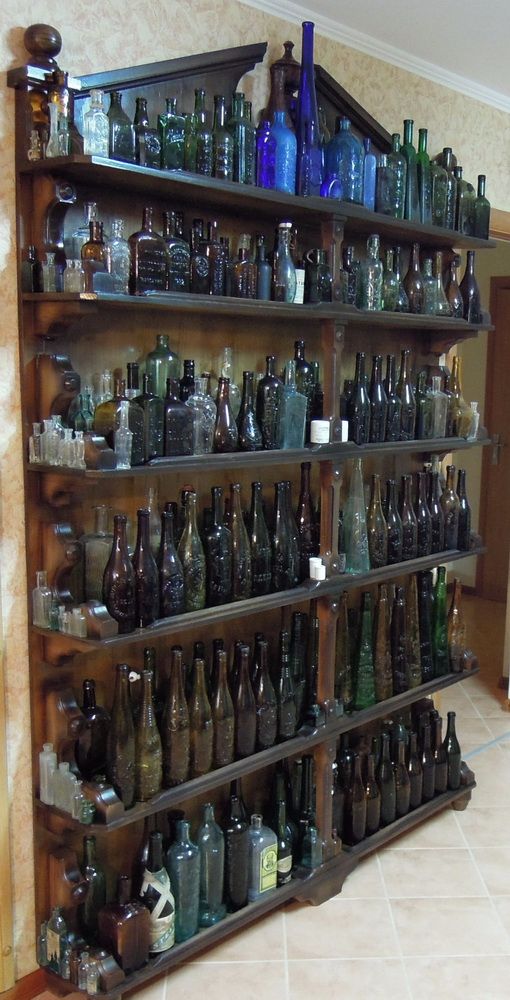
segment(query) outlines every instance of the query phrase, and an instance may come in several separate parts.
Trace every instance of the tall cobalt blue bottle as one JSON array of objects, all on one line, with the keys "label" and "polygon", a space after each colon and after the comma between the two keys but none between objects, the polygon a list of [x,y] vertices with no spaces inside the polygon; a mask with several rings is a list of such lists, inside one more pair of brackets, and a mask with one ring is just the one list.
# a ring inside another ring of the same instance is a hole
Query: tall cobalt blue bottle
[{"label": "tall cobalt blue bottle", "polygon": [[275,189],[276,144],[276,140],[272,132],[272,128],[271,123],[267,120],[262,120],[257,129],[256,146],[257,168],[257,186],[268,189]]},{"label": "tall cobalt blue bottle", "polygon": [[297,103],[296,125],[297,155],[296,195],[320,195],[322,179],[322,153],[320,139],[320,127],[316,94],[313,50],[314,44],[314,22],[304,21],[302,25],[302,51],[300,80]]},{"label": "tall cobalt blue bottle", "polygon": [[342,200],[363,204],[363,180],[364,150],[362,144],[351,130],[351,124],[348,118],[338,117],[336,121],[336,132],[328,144],[325,151],[325,167],[327,179],[336,179],[337,183],[331,193]]},{"label": "tall cobalt blue bottle", "polygon": [[275,161],[275,190],[294,194],[296,186],[296,169],[297,145],[295,133],[286,125],[285,120],[286,113],[282,110],[275,110],[271,134],[274,138],[276,146]]}]

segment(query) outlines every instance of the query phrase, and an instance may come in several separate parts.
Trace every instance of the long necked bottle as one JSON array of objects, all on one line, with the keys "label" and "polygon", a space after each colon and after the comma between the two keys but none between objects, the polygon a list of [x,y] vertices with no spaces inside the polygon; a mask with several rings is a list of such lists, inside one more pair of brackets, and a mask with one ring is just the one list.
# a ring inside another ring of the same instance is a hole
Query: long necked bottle
[{"label": "long necked bottle", "polygon": [[462,437],[467,438],[471,424],[472,417],[472,413],[471,409],[465,401],[463,396],[461,374],[461,359],[457,354],[453,359],[452,370],[449,387],[450,391],[448,421],[451,422],[451,432],[453,436]]},{"label": "long necked bottle", "polygon": [[393,696],[393,678],[391,658],[390,633],[390,613],[387,584],[380,584],[376,609],[376,618],[374,636],[374,678],[376,702],[382,702]]},{"label": "long necked bottle", "polygon": [[372,595],[368,592],[363,592],[361,614],[355,660],[355,684],[354,709],[358,711],[369,707],[376,702],[374,671],[372,611]]},{"label": "long necked bottle", "polygon": [[193,686],[189,705],[191,777],[197,777],[207,773],[211,770],[213,757],[213,722],[211,708],[207,693],[205,678],[205,660],[196,658],[193,664]]},{"label": "long necked bottle", "polygon": [[418,598],[418,591],[416,575],[412,574],[408,579],[405,592],[406,608],[407,666],[407,673],[408,685],[410,689],[417,687],[422,683],[420,636]]},{"label": "long necked bottle", "polygon": [[388,402],[382,379],[382,355],[377,355],[373,357],[373,364],[369,395],[370,409],[369,441],[374,443],[383,442],[386,437],[386,431]]},{"label": "long necked bottle", "polygon": [[254,902],[266,892],[276,888],[277,882],[277,836],[271,829],[262,824],[262,815],[254,814],[251,818],[251,825],[249,829],[249,844],[248,867],[249,872],[248,885],[248,902]]},{"label": "long necked bottle", "polygon": [[363,840],[366,834],[367,804],[365,789],[361,774],[361,757],[358,753],[354,755],[354,767],[350,783],[347,790],[344,808],[344,839],[349,845],[353,845]]},{"label": "long necked bottle", "polygon": [[433,679],[434,673],[433,641],[431,616],[432,612],[432,574],[430,570],[418,574],[418,608],[420,643],[421,680],[425,683]]},{"label": "long necked bottle", "polygon": [[447,730],[443,746],[446,752],[447,760],[448,786],[449,790],[456,790],[460,787],[461,771],[461,749],[457,738],[455,725],[456,713],[450,710],[447,714]]},{"label": "long necked bottle", "polygon": [[423,782],[422,791],[422,802],[430,801],[434,797],[435,791],[435,763],[434,754],[431,745],[431,733],[430,724],[424,724],[422,735],[422,744],[421,761]]},{"label": "long necked bottle", "polygon": [[300,78],[296,112],[297,161],[296,170],[296,195],[320,195],[322,180],[322,153],[320,137],[320,125],[315,84],[314,51],[314,23],[305,20],[302,24],[302,49]]},{"label": "long necked bottle", "polygon": [[309,574],[309,557],[316,555],[316,541],[315,520],[310,488],[310,475],[311,465],[308,461],[301,464],[301,483],[300,492],[296,514],[296,522],[299,542],[300,562],[300,580],[308,579]]},{"label": "long necked bottle", "polygon": [[384,311],[396,311],[399,291],[399,282],[394,271],[394,251],[388,248],[385,252],[385,263],[383,276],[382,295],[382,307]]},{"label": "long necked bottle", "polygon": [[440,479],[440,475],[437,471],[431,473],[431,479],[429,497],[429,509],[431,517],[431,526],[432,530],[431,543],[431,553],[440,552],[445,549],[445,528],[444,515],[441,500],[442,493]]},{"label": "long necked bottle", "polygon": [[248,864],[249,842],[249,825],[244,814],[244,808],[237,794],[231,794],[229,801],[229,814],[224,831],[225,841],[225,873],[224,878],[225,894],[228,910],[234,912],[246,905],[248,898],[248,885],[249,869]]},{"label": "long necked bottle", "polygon": [[212,698],[212,711],[214,738],[213,743],[213,769],[225,766],[233,762],[234,756],[234,707],[228,684],[227,669],[227,653],[223,650],[219,650],[217,654],[218,671],[216,684]]},{"label": "long necked bottle", "polygon": [[140,894],[140,899],[150,912],[150,954],[157,954],[167,951],[175,944],[175,903],[171,888],[169,876],[163,860],[163,841],[162,834],[158,831],[153,831],[149,838],[149,851]]},{"label": "long necked bottle", "polygon": [[262,434],[255,415],[254,404],[254,394],[253,389],[254,373],[250,371],[243,371],[243,387],[240,410],[237,418],[238,438],[238,446],[241,451],[254,451],[261,450],[263,446]]},{"label": "long necked bottle", "polygon": [[377,781],[381,795],[381,811],[380,820],[383,827],[388,825],[394,821],[396,817],[396,794],[395,775],[390,754],[390,738],[389,733],[383,732],[381,736],[381,754],[379,766],[377,770]]},{"label": "long necked bottle", "polygon": [[353,574],[367,572],[370,568],[370,563],[368,545],[368,540],[361,459],[354,459],[349,490],[349,494],[344,515],[344,535],[346,558],[346,572]]},{"label": "long necked bottle", "polygon": [[459,288],[463,303],[463,318],[470,323],[476,324],[480,324],[483,318],[481,309],[480,290],[475,275],[475,252],[468,249],[467,254],[466,268]]},{"label": "long necked bottle", "polygon": [[399,379],[396,391],[401,403],[401,417],[400,440],[413,440],[415,436],[416,414],[416,401],[411,379],[410,368],[410,350],[404,349],[401,353],[401,361]]},{"label": "long necked bottle", "polygon": [[429,555],[432,550],[432,521],[427,502],[427,474],[422,472],[417,473],[418,483],[418,488],[415,508],[415,512],[417,523],[417,557]]},{"label": "long necked bottle", "polygon": [[244,521],[241,503],[241,487],[239,483],[230,485],[230,527],[232,538],[232,600],[237,601],[250,598],[252,591],[252,570],[250,542]]},{"label": "long necked bottle", "polygon": [[408,666],[408,654],[406,607],[405,592],[403,587],[396,587],[391,619],[391,653],[393,676],[393,695],[401,694],[409,689]]},{"label": "long necked bottle", "polygon": [[305,395],[307,399],[306,429],[306,437],[309,438],[309,427],[314,399],[315,387],[315,374],[313,365],[305,358],[305,344],[303,340],[299,340],[294,343],[295,351],[295,361],[296,383],[298,393]]},{"label": "long necked bottle", "polygon": [[283,391],[283,384],[275,373],[275,355],[268,355],[266,359],[266,374],[258,381],[256,400],[256,418],[262,434],[262,448],[267,449],[273,449],[278,447],[278,430]]},{"label": "long necked bottle", "polygon": [[381,501],[380,478],[379,474],[373,474],[372,479],[371,497],[367,513],[367,524],[369,555],[371,568],[378,568],[386,565],[388,561],[388,530]]},{"label": "long necked bottle", "polygon": [[292,852],[293,848],[290,828],[287,822],[287,806],[285,798],[277,798],[276,807],[276,822],[275,824],[277,836],[277,852],[278,856],[277,865],[277,885],[283,885],[291,881],[292,873]]},{"label": "long necked bottle", "polygon": [[268,668],[268,652],[269,646],[267,640],[261,640],[258,645],[259,666],[254,686],[254,691],[256,707],[256,750],[262,750],[274,745],[277,735],[278,711],[277,698]]},{"label": "long necked bottle", "polygon": [[417,163],[417,156],[415,148],[413,144],[413,120],[407,119],[404,122],[404,140],[401,146],[400,151],[407,163],[406,188],[404,218],[416,222],[420,222],[420,206]]},{"label": "long necked bottle", "polygon": [[106,879],[104,871],[97,858],[96,845],[96,839],[94,835],[83,836],[83,862],[81,870],[88,887],[84,902],[79,911],[80,921],[85,934],[90,938],[96,939],[98,928],[98,912],[106,903]]},{"label": "long necked bottle", "polygon": [[366,444],[370,438],[370,400],[366,386],[365,363],[365,355],[362,351],[356,354],[356,365],[353,391],[347,404],[347,417],[349,424],[349,439],[357,444]]},{"label": "long necked bottle", "polygon": [[416,314],[422,313],[424,309],[424,293],[423,280],[420,265],[420,248],[418,243],[413,243],[408,270],[404,279],[404,287],[408,300],[409,312]]},{"label": "long necked bottle", "polygon": [[182,565],[177,553],[174,541],[174,516],[172,510],[164,510],[161,515],[161,536],[157,561],[159,582],[159,598],[160,614],[162,618],[170,617],[183,613],[185,605],[184,596],[184,574]]},{"label": "long necked bottle", "polygon": [[345,711],[350,711],[353,699],[353,665],[349,632],[347,594],[345,590],[341,595],[336,637],[335,687],[335,697],[343,706]]},{"label": "long necked bottle", "polygon": [[406,746],[404,740],[397,740],[398,754],[394,767],[395,773],[396,807],[396,818],[406,815],[410,807],[410,799],[411,787],[410,778],[407,767],[405,757]]},{"label": "long necked bottle", "polygon": [[199,927],[206,927],[211,926],[222,920],[226,913],[226,907],[223,901],[224,871],[225,844],[223,832],[215,820],[213,804],[206,803],[203,808],[203,820],[197,832],[197,842],[200,860],[199,919]]},{"label": "long necked bottle", "polygon": [[414,809],[422,804],[423,778],[422,767],[420,757],[417,746],[417,736],[416,732],[411,732],[409,739],[409,748],[407,768],[410,784],[409,808]]},{"label": "long necked bottle", "polygon": [[455,466],[451,465],[447,467],[446,484],[441,496],[441,506],[444,518],[444,545],[445,549],[457,549],[458,545],[460,502],[455,489]]},{"label": "long necked bottle", "polygon": [[485,195],[486,179],[485,175],[478,175],[477,195],[473,207],[473,222],[472,235],[479,239],[488,239],[489,234],[490,214],[490,204]]},{"label": "long necked bottle", "polygon": [[123,803],[126,809],[133,805],[135,794],[135,735],[132,710],[129,693],[129,675],[130,669],[127,664],[118,664],[116,668],[116,680],[110,727],[108,734],[106,772],[108,780]]},{"label": "long necked bottle", "polygon": [[378,166],[376,200],[376,211],[403,220],[405,211],[407,172],[407,159],[401,154],[400,133],[393,133],[391,138],[392,142],[392,149],[387,155],[387,166],[380,162]]},{"label": "long necked bottle", "polygon": [[449,672],[447,616],[446,589],[446,569],[443,565],[437,568],[437,577],[434,592],[433,615],[433,641],[434,663],[434,673],[437,678]]},{"label": "long necked bottle", "polygon": [[284,630],[280,632],[279,647],[279,662],[277,692],[278,722],[277,735],[279,741],[288,739],[295,735],[297,721],[294,688],[290,670],[290,634]]},{"label": "long necked bottle", "polygon": [[213,442],[214,451],[223,453],[236,451],[238,447],[238,430],[230,402],[229,390],[230,384],[229,379],[220,377],[218,384],[217,411]]},{"label": "long necked bottle", "polygon": [[197,494],[193,491],[188,491],[186,495],[185,508],[186,512],[184,528],[178,547],[178,555],[183,568],[184,578],[185,611],[199,610],[205,607],[206,601],[206,566],[204,550],[197,526],[196,514]]},{"label": "long necked bottle", "polygon": [[190,823],[179,819],[176,824],[176,839],[169,847],[166,858],[166,865],[169,875],[175,902],[175,943],[181,943],[191,937],[198,932],[199,906],[200,858],[198,846],[190,840]]},{"label": "long necked bottle", "polygon": [[449,656],[451,671],[458,672],[463,669],[463,658],[467,643],[466,629],[461,609],[461,605],[462,585],[459,579],[455,577],[453,593],[447,620]]},{"label": "long necked bottle", "polygon": [[255,752],[257,722],[256,703],[249,672],[249,665],[250,647],[242,643],[239,649],[239,671],[234,699],[235,723],[235,753],[237,758],[247,757]]},{"label": "long necked bottle", "polygon": [[299,578],[299,549],[294,545],[289,533],[289,526],[286,516],[286,486],[284,482],[277,482],[275,487],[274,526],[272,538],[272,545],[273,557],[272,561],[273,587],[274,591],[285,590],[295,585],[295,580]]},{"label": "long necked bottle", "polygon": [[427,375],[425,371],[421,371],[417,376],[415,397],[416,403],[416,414],[415,437],[418,439],[431,439],[433,435],[434,405],[434,398],[431,389],[426,385]]},{"label": "long necked bottle", "polygon": [[366,835],[369,836],[377,832],[380,826],[381,804],[381,794],[375,776],[375,758],[373,753],[368,753],[366,760],[366,777],[364,786],[366,805]]},{"label": "long necked bottle", "polygon": [[81,775],[91,781],[96,774],[104,773],[108,732],[110,724],[110,716],[106,709],[96,703],[96,695],[95,680],[86,678],[83,683],[83,702],[81,709],[86,721],[85,729],[80,735],[75,745],[76,762]]},{"label": "long necked bottle", "polygon": [[393,246],[394,264],[394,271],[398,281],[398,296],[395,311],[400,312],[410,312],[409,301],[401,275],[402,271],[401,259],[402,253],[401,247],[398,245]]},{"label": "long necked bottle", "polygon": [[459,509],[458,532],[457,547],[463,551],[469,551],[471,543],[471,510],[466,491],[466,471],[463,469],[459,469],[458,474],[457,489],[457,493],[459,501]]},{"label": "long necked bottle", "polygon": [[125,395],[125,381],[116,378],[114,395],[96,406],[94,417],[94,431],[98,434],[105,437],[110,447],[115,448],[116,435],[120,427],[122,410],[126,411],[128,427],[132,434],[132,439],[130,461],[130,465],[141,465],[144,461],[144,418],[142,410],[134,401],[128,400]]},{"label": "long necked bottle", "polygon": [[463,318],[464,306],[463,299],[460,290],[457,276],[460,265],[460,257],[456,253],[449,262],[448,269],[448,276],[445,288],[445,293],[451,309],[451,314],[453,318]]},{"label": "long necked bottle", "polygon": [[173,647],[171,655],[171,664],[167,698],[164,707],[161,725],[161,733],[163,760],[163,783],[165,787],[172,787],[186,781],[189,777],[190,757],[190,717],[185,694],[183,680],[182,651]]},{"label": "long necked bottle", "polygon": [[424,128],[419,128],[419,140],[417,158],[417,172],[420,220],[422,224],[431,225],[432,221],[432,215],[431,204],[432,200],[430,160],[427,151],[427,145],[428,131]]},{"label": "long necked bottle", "polygon": [[162,399],[152,391],[152,379],[150,375],[144,374],[143,379],[143,392],[135,391],[136,404],[142,408],[144,417],[143,430],[143,449],[145,463],[155,457],[163,455],[164,404]]},{"label": "long necked bottle", "polygon": [[[300,725],[305,694],[306,682],[307,638],[306,634],[307,630],[308,616],[302,612],[293,612],[292,616],[290,650],[290,668],[296,705],[297,724]],[[336,690],[337,681],[335,673],[335,696],[339,697]]]},{"label": "long necked bottle", "polygon": [[206,600],[209,607],[221,605],[230,602],[232,594],[232,536],[230,530],[223,524],[223,490],[219,487],[213,487],[211,491],[212,503],[212,522],[206,533],[204,540],[206,563]]},{"label": "long necked bottle", "polygon": [[259,596],[269,593],[271,589],[271,543],[264,515],[262,492],[262,484],[257,481],[252,483],[252,496],[249,523],[249,539],[251,555],[252,589],[253,596]]},{"label": "long necked bottle", "polygon": [[416,516],[414,512],[412,500],[412,476],[402,476],[402,490],[400,510],[400,514],[402,525],[402,560],[416,559],[418,550],[418,528]]},{"label": "long necked bottle", "polygon": [[291,252],[290,245],[292,233],[292,222],[281,222],[277,230],[277,242],[273,257],[272,297],[275,301],[293,303],[296,292],[296,272]]},{"label": "long necked bottle", "polygon": [[434,226],[446,227],[447,223],[446,219],[448,186],[448,177],[447,172],[442,163],[430,160],[431,184],[431,221]]},{"label": "long necked bottle", "polygon": [[386,376],[384,386],[387,402],[387,416],[385,432],[385,440],[390,441],[396,441],[400,440],[401,423],[401,401],[396,388],[396,382],[395,359],[394,355],[387,355],[386,372]]},{"label": "long necked bottle", "polygon": [[447,755],[442,738],[442,718],[438,716],[434,721],[434,749],[435,771],[435,793],[440,794],[446,792],[448,785],[448,762]]},{"label": "long necked bottle", "polygon": [[162,745],[155,714],[153,699],[153,676],[151,670],[142,670],[142,691],[141,706],[135,729],[135,797],[137,801],[143,802],[147,801],[157,794],[162,784]]},{"label": "long necked bottle", "polygon": [[136,625],[135,584],[135,572],[129,554],[127,539],[127,517],[123,515],[114,515],[114,532],[112,550],[104,572],[103,583],[103,599],[109,613],[118,623],[119,633],[125,633],[132,632]]},{"label": "long necked bottle", "polygon": [[221,95],[214,95],[214,111],[212,133],[213,146],[212,150],[213,168],[213,176],[226,180],[233,180],[234,138],[226,126],[226,118],[225,97]]},{"label": "long necked bottle", "polygon": [[151,549],[150,540],[150,511],[145,508],[141,508],[137,511],[138,523],[137,539],[133,559],[133,566],[135,573],[135,591],[136,625],[141,628],[148,626],[159,617],[159,583],[158,568]]}]

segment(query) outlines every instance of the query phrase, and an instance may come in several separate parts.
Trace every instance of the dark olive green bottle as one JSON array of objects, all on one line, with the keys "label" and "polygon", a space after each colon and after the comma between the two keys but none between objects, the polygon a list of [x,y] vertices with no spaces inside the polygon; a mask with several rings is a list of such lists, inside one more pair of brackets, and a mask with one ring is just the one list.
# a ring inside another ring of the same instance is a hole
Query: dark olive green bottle
[{"label": "dark olive green bottle", "polygon": [[376,609],[376,619],[374,635],[374,676],[376,701],[380,702],[392,697],[393,693],[393,678],[391,658],[390,633],[390,612],[387,585],[382,583],[379,588],[379,594]]},{"label": "dark olive green bottle", "polygon": [[411,732],[410,736],[408,762],[407,766],[410,783],[410,797],[409,806],[411,810],[421,805],[422,801],[423,776],[422,771],[422,767],[417,747],[417,736],[416,732]]},{"label": "dark olive green bottle", "polygon": [[441,497],[442,493],[441,488],[439,472],[431,472],[431,478],[428,504],[431,517],[431,553],[441,552],[445,550],[444,535],[444,515],[441,503]]},{"label": "dark olive green bottle", "polygon": [[395,776],[393,766],[390,755],[390,738],[388,732],[383,732],[381,738],[381,756],[379,766],[377,770],[377,781],[381,795],[381,826],[386,826],[395,821],[396,815],[396,793]]},{"label": "dark olive green bottle", "polygon": [[402,551],[403,543],[403,528],[397,502],[396,482],[393,480],[388,480],[384,511],[387,528],[388,539],[387,552],[387,559],[388,565],[401,562],[403,557]]},{"label": "dark olive green bottle", "polygon": [[407,630],[405,593],[403,587],[396,587],[393,605],[391,623],[391,652],[393,675],[393,694],[398,695],[408,690]]},{"label": "dark olive green bottle", "polygon": [[420,655],[422,683],[426,683],[434,678],[434,665],[432,631],[432,575],[431,571],[424,571],[418,575],[418,605],[420,640]]},{"label": "dark olive green bottle", "polygon": [[434,797],[435,791],[435,763],[434,754],[431,748],[431,732],[430,725],[426,724],[423,729],[423,733],[422,737],[423,741],[421,760],[423,780],[422,798],[423,802],[429,801]]},{"label": "dark olive green bottle", "polygon": [[433,640],[434,662],[434,676],[438,677],[448,673],[449,669],[448,637],[447,630],[446,576],[446,570],[445,566],[438,566],[437,571],[437,577],[434,592],[433,615]]},{"label": "dark olive green bottle", "polygon": [[362,596],[362,606],[355,661],[355,683],[354,710],[359,711],[367,708],[376,703],[374,671],[372,614],[372,596],[370,592],[364,592]]},{"label": "dark olive green bottle", "polygon": [[444,519],[444,545],[445,549],[457,549],[458,545],[459,518],[460,506],[459,498],[455,490],[455,465],[447,466],[446,484],[441,496],[441,503]]},{"label": "dark olive green bottle", "polygon": [[444,742],[447,758],[448,780],[448,788],[451,790],[456,790],[460,787],[461,769],[461,749],[456,734],[455,723],[456,713],[450,710],[447,714],[448,719],[446,736]]},{"label": "dark olive green bottle", "polygon": [[417,557],[430,555],[432,549],[432,520],[427,501],[427,474],[421,472],[417,473],[418,485],[415,508],[415,512],[417,523]]},{"label": "dark olive green bottle", "polygon": [[412,384],[410,370],[410,350],[404,349],[401,353],[401,361],[397,391],[398,396],[401,402],[401,419],[400,440],[413,440],[415,436],[416,412],[416,401]]},{"label": "dark olive green bottle", "polygon": [[259,640],[258,648],[259,665],[255,681],[254,690],[256,709],[256,750],[262,750],[274,745],[277,735],[278,711],[277,698],[268,668],[268,652],[269,646],[267,640]]},{"label": "dark olive green bottle", "polygon": [[374,443],[383,442],[386,437],[387,414],[388,410],[388,402],[382,378],[382,367],[383,359],[381,355],[377,355],[373,357],[373,363],[369,395],[370,403],[370,418],[369,441]]},{"label": "dark olive green bottle", "polygon": [[348,788],[344,806],[344,838],[347,844],[353,845],[363,840],[366,834],[367,810],[367,802],[365,790],[361,774],[361,756],[355,754],[351,781]]},{"label": "dark olive green bottle", "polygon": [[442,740],[442,718],[438,716],[434,721],[434,749],[435,771],[435,793],[440,794],[446,791],[448,787],[448,760],[447,753]]},{"label": "dark olive green bottle", "polygon": [[402,476],[402,490],[401,497],[400,514],[402,525],[403,540],[402,549],[402,560],[411,560],[417,558],[418,544],[418,527],[412,501],[412,478],[410,475]]},{"label": "dark olive green bottle", "polygon": [[278,729],[277,733],[279,741],[289,739],[295,735],[297,721],[294,689],[290,669],[289,655],[290,645],[290,634],[283,629],[280,633],[279,648],[279,674],[277,690],[278,720]]},{"label": "dark olive green bottle", "polygon": [[380,826],[381,806],[381,794],[375,776],[375,759],[373,753],[367,754],[367,771],[365,783],[366,815],[366,835],[369,836],[377,832]]},{"label": "dark olive green bottle", "polygon": [[397,745],[397,759],[394,766],[395,774],[396,804],[396,818],[406,815],[410,807],[410,779],[407,768],[405,758],[405,744],[404,740],[398,740]]},{"label": "dark olive green bottle", "polygon": [[87,891],[83,905],[79,909],[79,920],[87,940],[96,939],[98,927],[98,912],[106,903],[106,880],[104,871],[97,859],[96,848],[96,838],[92,835],[83,836],[83,861],[81,869],[82,874],[87,884]]}]

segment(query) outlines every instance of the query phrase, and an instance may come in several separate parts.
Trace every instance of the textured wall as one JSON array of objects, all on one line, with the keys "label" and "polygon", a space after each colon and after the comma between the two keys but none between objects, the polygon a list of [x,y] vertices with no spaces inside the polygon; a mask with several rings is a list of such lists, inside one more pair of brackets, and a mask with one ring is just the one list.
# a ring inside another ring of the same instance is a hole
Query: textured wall
[{"label": "textured wall", "polygon": [[[6,684],[13,868],[14,878],[17,977],[34,969],[33,875],[31,839],[31,782],[28,743],[29,712],[24,555],[24,527],[22,517],[22,457],[19,445],[20,432],[15,253],[13,122],[13,94],[6,90],[3,74],[0,107],[0,268],[3,320],[0,330],[0,482],[1,596],[6,645]],[[296,41],[299,58],[300,28],[232,0],[189,0],[184,4],[173,1],[110,0],[106,5],[95,0],[75,0],[75,4],[54,0],[49,5],[38,0],[7,0],[0,15],[0,63],[5,70],[26,60],[21,36],[28,23],[49,21],[59,29],[65,42],[60,65],[76,74],[181,56],[186,54],[269,39],[268,62],[281,55],[281,42],[289,37]],[[488,195],[498,208],[510,210],[510,121],[505,114],[321,37],[317,39],[316,59],[389,130],[399,129],[402,118],[412,116],[419,125],[428,125],[432,152],[447,144],[454,146],[469,178],[482,169],[488,174]],[[251,86],[256,108],[263,99],[267,73],[259,69]]]}]

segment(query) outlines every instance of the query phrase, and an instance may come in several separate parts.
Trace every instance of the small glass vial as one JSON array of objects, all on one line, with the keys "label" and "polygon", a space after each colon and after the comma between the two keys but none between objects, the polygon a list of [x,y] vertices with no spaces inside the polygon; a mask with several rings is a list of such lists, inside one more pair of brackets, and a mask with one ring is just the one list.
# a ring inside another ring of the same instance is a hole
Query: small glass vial
[{"label": "small glass vial", "polygon": [[55,263],[55,253],[47,252],[46,255],[46,261],[42,263],[42,270],[43,292],[52,293],[56,292],[56,277],[57,275]]},{"label": "small glass vial", "polygon": [[53,805],[53,775],[57,769],[57,756],[52,743],[45,743],[42,750],[39,754],[39,797],[41,802],[49,805]]},{"label": "small glass vial", "polygon": [[47,571],[36,571],[36,586],[32,592],[33,624],[37,627],[46,629],[50,627],[50,614],[52,599],[52,593],[47,581]]},{"label": "small glass vial", "polygon": [[127,400],[121,400],[119,406],[119,425],[115,432],[114,439],[116,462],[117,469],[127,469],[131,468],[131,458],[133,434],[129,427],[129,412],[130,402]]},{"label": "small glass vial", "polygon": [[73,795],[71,814],[74,819],[79,821],[81,819],[82,805],[84,797],[82,789],[83,784],[82,780],[77,780]]},{"label": "small glass vial", "polygon": [[74,432],[72,467],[79,469],[86,469],[85,454],[85,448],[84,433],[81,429]]},{"label": "small glass vial", "polygon": [[478,401],[471,401],[469,405],[472,413],[472,417],[470,427],[467,436],[467,440],[476,440],[478,436],[478,432],[480,420],[480,414],[478,410]]},{"label": "small glass vial", "polygon": [[91,90],[89,110],[84,115],[83,123],[84,131],[84,155],[109,157],[109,124],[108,117],[103,108],[103,90]]},{"label": "small glass vial", "polygon": [[87,982],[89,962],[89,951],[82,951],[78,968],[78,988],[86,993],[87,989]]},{"label": "small glass vial", "polygon": [[29,439],[29,462],[32,464],[37,464],[42,462],[41,445],[41,425],[38,421],[33,424],[33,432]]}]

